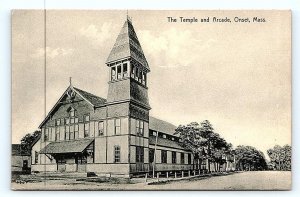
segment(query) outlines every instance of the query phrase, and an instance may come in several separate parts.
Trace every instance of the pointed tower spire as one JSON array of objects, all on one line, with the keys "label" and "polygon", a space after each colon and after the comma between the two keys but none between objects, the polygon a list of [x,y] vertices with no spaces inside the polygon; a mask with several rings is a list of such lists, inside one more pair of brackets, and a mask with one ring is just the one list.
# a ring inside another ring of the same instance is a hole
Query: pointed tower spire
[{"label": "pointed tower spire", "polygon": [[106,64],[109,65],[117,61],[131,58],[136,61],[140,64],[149,72],[150,70],[148,63],[143,52],[142,48],[138,39],[131,21],[130,17],[127,14],[126,20],[121,30],[111,51],[107,59]]}]

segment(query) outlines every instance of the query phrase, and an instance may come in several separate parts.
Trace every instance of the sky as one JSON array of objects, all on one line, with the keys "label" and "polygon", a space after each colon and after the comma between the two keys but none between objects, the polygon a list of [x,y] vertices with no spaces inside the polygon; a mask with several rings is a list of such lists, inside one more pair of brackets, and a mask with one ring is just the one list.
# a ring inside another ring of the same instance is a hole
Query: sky
[{"label": "sky", "polygon": [[[177,125],[209,120],[219,134],[234,145],[251,145],[264,152],[275,145],[291,144],[291,38],[290,13],[286,11],[148,11],[129,10],[129,15],[132,19],[134,27],[150,67],[151,71],[148,75],[149,98],[151,107],[150,115]],[[12,14],[12,143],[18,143],[25,134],[35,131],[41,122],[69,85],[70,76],[74,86],[102,97],[107,98],[108,67],[104,64],[126,18],[126,11],[95,11],[79,10],[75,11],[57,10],[48,10],[46,14],[46,33],[44,12],[36,10],[29,11],[15,10]],[[171,23],[166,19],[170,16],[177,18],[182,17],[199,19],[211,17],[235,19],[233,17],[246,18],[258,17],[267,19],[265,23]],[[45,36],[47,56],[45,69],[44,50],[45,46]],[[46,100],[43,94],[46,90]]]}]

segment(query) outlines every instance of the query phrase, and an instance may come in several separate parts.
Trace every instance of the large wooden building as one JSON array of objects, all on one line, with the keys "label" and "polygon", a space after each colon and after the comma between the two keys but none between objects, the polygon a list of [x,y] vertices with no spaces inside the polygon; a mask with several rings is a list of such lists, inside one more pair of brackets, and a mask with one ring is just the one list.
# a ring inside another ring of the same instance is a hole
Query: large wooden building
[{"label": "large wooden building", "polygon": [[32,171],[93,172],[97,174],[111,174],[128,176],[132,174],[145,173],[156,171],[179,171],[197,169],[201,166],[195,164],[193,156],[189,151],[184,149],[180,144],[178,137],[174,136],[175,126],[164,121],[149,116],[150,104],[149,106],[147,79],[150,69],[131,21],[127,19],[124,24],[109,55],[106,64],[108,66],[110,78],[107,99],[102,98],[70,85],[65,91],[44,120],[39,126],[42,132],[41,140],[32,147]]}]

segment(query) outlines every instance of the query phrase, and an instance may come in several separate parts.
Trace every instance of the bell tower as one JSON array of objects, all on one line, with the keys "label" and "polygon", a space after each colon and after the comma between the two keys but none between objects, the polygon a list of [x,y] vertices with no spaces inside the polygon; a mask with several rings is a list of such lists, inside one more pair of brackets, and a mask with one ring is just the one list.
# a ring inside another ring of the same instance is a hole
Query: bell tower
[{"label": "bell tower", "polygon": [[109,87],[107,99],[107,103],[117,103],[129,101],[145,109],[149,110],[150,108],[148,97],[147,76],[150,70],[148,63],[145,57],[141,46],[134,29],[131,21],[127,16],[127,18],[106,61],[106,63],[109,68]]},{"label": "bell tower", "polygon": [[[107,59],[106,63],[109,68],[109,86],[107,100],[107,109],[108,129],[114,127],[115,127],[115,135],[109,139],[121,144],[121,154],[126,155],[126,160],[123,162],[128,162],[129,168],[127,173],[148,172],[149,170],[149,162],[148,158],[149,148],[149,112],[150,108],[148,96],[147,75],[150,71],[148,63],[145,57],[141,46],[134,29],[131,20],[127,17],[125,22]],[[121,128],[121,132],[117,132],[116,127]],[[120,133],[121,136],[116,136]],[[127,148],[123,149],[125,145]]]}]

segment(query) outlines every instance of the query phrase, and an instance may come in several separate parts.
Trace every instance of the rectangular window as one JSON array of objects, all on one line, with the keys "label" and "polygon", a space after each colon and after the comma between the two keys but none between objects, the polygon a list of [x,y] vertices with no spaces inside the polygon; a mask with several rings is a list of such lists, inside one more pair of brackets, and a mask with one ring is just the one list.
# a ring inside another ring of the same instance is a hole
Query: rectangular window
[{"label": "rectangular window", "polygon": [[67,126],[70,122],[70,119],[69,118],[65,118],[65,123]]},{"label": "rectangular window", "polygon": [[102,121],[101,120],[98,124],[98,136],[103,136],[104,134],[104,122]]},{"label": "rectangular window", "polygon": [[78,117],[75,117],[75,118],[74,122],[77,123],[78,123]]},{"label": "rectangular window", "polygon": [[84,126],[84,137],[89,137],[89,123],[85,123]]},{"label": "rectangular window", "polygon": [[65,130],[66,128],[65,139],[67,140],[71,139],[70,138],[69,126],[66,126]]},{"label": "rectangular window", "polygon": [[73,109],[71,109],[70,113],[70,117],[74,117],[75,115],[75,110]]},{"label": "rectangular window", "polygon": [[47,127],[45,130],[44,137],[44,141],[48,141],[49,139],[49,129]]},{"label": "rectangular window", "polygon": [[115,146],[114,149],[114,161],[115,163],[119,163],[120,161],[120,146]]},{"label": "rectangular window", "polygon": [[134,80],[135,76],[135,68],[132,64],[131,67],[131,78],[133,78]]},{"label": "rectangular window", "polygon": [[123,76],[124,78],[128,76],[128,68],[127,63],[124,63],[123,66]]},{"label": "rectangular window", "polygon": [[111,70],[111,80],[115,80],[116,78],[116,67],[112,67]]},{"label": "rectangular window", "polygon": [[143,71],[139,70],[138,75],[138,80],[141,84],[142,82],[142,72]]},{"label": "rectangular window", "polygon": [[181,153],[181,164],[184,164],[184,153]]},{"label": "rectangular window", "polygon": [[64,136],[64,141],[65,139],[65,134],[66,136],[65,132],[66,134],[66,130],[65,126],[62,126],[61,129],[62,134],[61,134],[63,138]]},{"label": "rectangular window", "polygon": [[35,164],[38,164],[39,160],[39,154],[36,150],[35,152]]},{"label": "rectangular window", "polygon": [[89,115],[85,115],[84,117],[84,121],[87,122],[91,121],[90,120],[90,116]]},{"label": "rectangular window", "polygon": [[146,85],[146,75],[143,71],[142,76],[142,84],[145,85]]},{"label": "rectangular window", "polygon": [[60,118],[59,120],[58,118],[56,121],[56,126],[59,126],[61,122]]},{"label": "rectangular window", "polygon": [[78,139],[79,137],[79,126],[80,125],[76,124],[74,126],[74,139]]},{"label": "rectangular window", "polygon": [[118,65],[117,68],[117,79],[121,79],[122,78],[121,75],[121,69],[122,69],[121,65]]},{"label": "rectangular window", "polygon": [[161,150],[161,163],[167,163],[167,151],[165,150]]},{"label": "rectangular window", "polygon": [[121,133],[121,119],[117,118],[119,119],[115,119],[115,135],[120,135]]},{"label": "rectangular window", "polygon": [[69,139],[72,140],[74,139],[74,125],[71,125],[70,128],[70,135]]},{"label": "rectangular window", "polygon": [[144,162],[144,148],[140,146],[137,146],[136,149],[136,162]]},{"label": "rectangular window", "polygon": [[191,164],[191,154],[188,154],[188,164]]},{"label": "rectangular window", "polygon": [[155,150],[151,148],[149,150],[149,163],[153,163],[154,161],[154,154]]},{"label": "rectangular window", "polygon": [[143,136],[144,130],[144,122],[143,121],[139,121],[139,135],[142,136]]},{"label": "rectangular window", "polygon": [[138,74],[139,76],[139,70],[136,66],[135,69],[135,80],[139,81],[138,80],[139,78]]},{"label": "rectangular window", "polygon": [[71,124],[74,124],[75,120],[74,118],[71,118],[70,121]]},{"label": "rectangular window", "polygon": [[55,141],[59,141],[60,134],[59,131],[59,127],[55,127]]},{"label": "rectangular window", "polygon": [[139,131],[140,122],[139,124],[140,120],[136,120],[136,134],[139,135],[140,129]]},{"label": "rectangular window", "polygon": [[175,164],[176,162],[176,152],[174,151],[172,151],[172,163]]},{"label": "rectangular window", "polygon": [[52,128],[49,128],[49,141],[52,141],[53,139],[52,132]]}]

